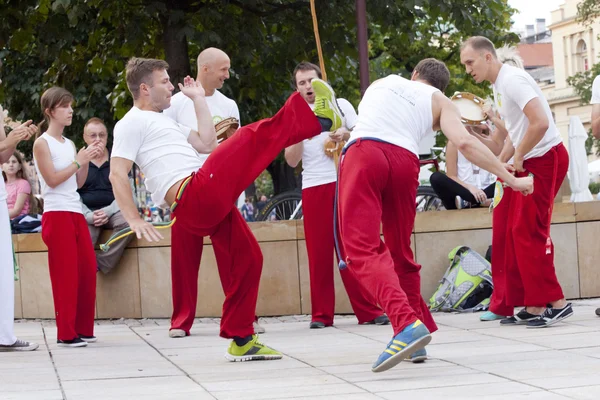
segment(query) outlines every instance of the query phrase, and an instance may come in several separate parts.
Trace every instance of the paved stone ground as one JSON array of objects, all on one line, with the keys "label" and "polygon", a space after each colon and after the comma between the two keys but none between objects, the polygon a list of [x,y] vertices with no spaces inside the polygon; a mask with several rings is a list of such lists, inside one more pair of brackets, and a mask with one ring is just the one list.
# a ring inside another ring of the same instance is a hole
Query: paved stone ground
[{"label": "paved stone ground", "polygon": [[388,342],[392,332],[389,326],[358,326],[354,317],[342,316],[336,318],[335,327],[321,330],[309,330],[307,316],[268,318],[262,321],[268,332],[261,339],[285,354],[284,360],[230,364],[222,357],[229,342],[218,337],[218,319],[198,319],[192,337],[171,340],[167,335],[168,320],[133,320],[99,321],[96,333],[100,341],[85,348],[75,349],[57,348],[56,329],[52,321],[21,321],[16,324],[16,332],[21,338],[40,342],[40,350],[29,353],[0,353],[0,400],[117,399],[165,400],[170,399],[316,399],[345,400],[402,399],[595,399],[600,399],[600,319],[593,312],[600,305],[600,299],[575,302],[575,315],[565,322],[546,329],[527,329],[523,327],[500,327],[497,322],[479,322],[478,314],[456,315],[447,314],[435,315],[440,328],[427,348],[431,359],[420,365],[403,363],[390,371],[378,374],[370,373],[370,366]]}]

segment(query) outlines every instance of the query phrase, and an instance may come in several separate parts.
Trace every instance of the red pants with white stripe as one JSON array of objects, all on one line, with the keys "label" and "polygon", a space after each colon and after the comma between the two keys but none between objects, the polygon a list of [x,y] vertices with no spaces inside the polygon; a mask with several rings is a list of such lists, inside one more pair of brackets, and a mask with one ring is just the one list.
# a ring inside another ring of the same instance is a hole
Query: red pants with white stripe
[{"label": "red pants with white stripe", "polygon": [[220,144],[203,165],[193,176],[186,188],[174,212],[177,220],[172,229],[171,269],[172,273],[173,311],[170,329],[181,329],[189,333],[193,323],[196,307],[199,266],[203,247],[203,237],[210,236],[216,254],[228,253],[231,257],[217,257],[217,263],[225,298],[222,315],[220,335],[225,338],[244,337],[254,333],[253,325],[263,260],[260,248],[250,229],[235,205],[240,193],[247,188],[284,148],[321,133],[321,125],[304,99],[295,92],[275,116],[240,128],[232,137]]},{"label": "red pants with white stripe", "polygon": [[[317,321],[329,326],[333,324],[335,305],[334,272],[333,262],[334,254],[334,245],[333,222],[336,183],[333,182],[308,188],[302,190],[302,204],[307,252],[308,254],[312,316],[312,321]],[[383,314],[372,295],[362,289],[355,276],[347,269],[341,271],[341,276],[355,314],[360,324],[370,321]]]},{"label": "red pants with white stripe", "polygon": [[86,221],[82,214],[72,212],[50,211],[43,213],[42,224],[42,238],[48,249],[48,261],[53,295],[57,329],[57,339],[62,340],[73,340],[79,335],[92,336],[94,332],[95,302],[96,294],[96,276],[97,268],[96,257]]},{"label": "red pants with white stripe", "polygon": [[550,227],[553,203],[567,172],[569,161],[568,154],[564,146],[560,144],[549,151],[543,156],[524,160],[525,175],[530,172],[534,175],[534,191],[532,195],[525,196],[506,187],[502,199],[493,211],[492,272],[494,287],[490,310],[499,315],[511,316],[515,306],[545,307],[549,303],[563,298],[564,295],[556,276],[554,264],[554,246],[550,238]]},{"label": "red pants with white stripe", "polygon": [[[384,142],[358,139],[346,152],[340,167],[338,200],[341,238],[348,270],[354,274],[367,291],[373,295],[389,317],[396,335],[419,318],[431,332],[438,329],[420,293],[420,265],[416,264],[410,246],[416,211],[415,201],[418,183],[419,165],[418,158],[406,149]],[[381,222],[383,226],[384,243],[380,237]]]}]

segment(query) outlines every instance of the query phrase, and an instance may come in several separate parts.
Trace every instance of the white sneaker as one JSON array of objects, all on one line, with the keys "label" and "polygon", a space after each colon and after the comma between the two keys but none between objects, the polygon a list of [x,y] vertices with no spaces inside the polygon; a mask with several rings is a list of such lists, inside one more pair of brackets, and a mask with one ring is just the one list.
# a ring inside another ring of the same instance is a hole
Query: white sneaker
[{"label": "white sneaker", "polygon": [[31,351],[36,350],[39,346],[37,343],[29,342],[23,340],[17,339],[15,343],[11,345],[0,345],[0,352],[24,351]]},{"label": "white sneaker", "polygon": [[169,337],[172,338],[179,338],[186,337],[187,335],[185,331],[181,329],[172,329],[170,330],[169,331]]},{"label": "white sneaker", "polygon": [[256,320],[253,324],[254,330],[256,334],[262,334],[266,332],[264,327],[262,327]]}]

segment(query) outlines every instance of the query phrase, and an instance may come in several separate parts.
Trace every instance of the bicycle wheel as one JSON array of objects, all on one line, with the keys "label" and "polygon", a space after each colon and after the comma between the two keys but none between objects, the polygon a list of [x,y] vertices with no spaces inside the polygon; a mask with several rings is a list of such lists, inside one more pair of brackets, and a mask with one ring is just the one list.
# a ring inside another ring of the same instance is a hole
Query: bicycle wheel
[{"label": "bicycle wheel", "polygon": [[416,212],[433,211],[437,211],[445,209],[441,200],[437,195],[434,190],[431,186],[420,186],[417,188],[416,207]]},{"label": "bicycle wheel", "polygon": [[302,214],[301,201],[302,197],[300,191],[288,191],[290,192],[285,192],[273,197],[257,215],[256,221],[275,221],[295,219],[302,219]]}]

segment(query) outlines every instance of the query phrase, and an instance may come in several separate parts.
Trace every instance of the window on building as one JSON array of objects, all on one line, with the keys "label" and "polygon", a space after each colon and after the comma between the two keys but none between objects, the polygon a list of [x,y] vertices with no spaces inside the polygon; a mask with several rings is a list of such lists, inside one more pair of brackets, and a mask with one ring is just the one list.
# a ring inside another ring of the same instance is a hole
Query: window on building
[{"label": "window on building", "polygon": [[586,44],[585,40],[581,39],[577,44],[576,48],[576,52],[577,72],[583,72],[589,70],[589,64],[587,44]]}]

